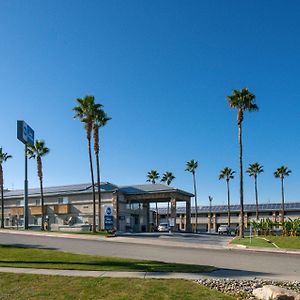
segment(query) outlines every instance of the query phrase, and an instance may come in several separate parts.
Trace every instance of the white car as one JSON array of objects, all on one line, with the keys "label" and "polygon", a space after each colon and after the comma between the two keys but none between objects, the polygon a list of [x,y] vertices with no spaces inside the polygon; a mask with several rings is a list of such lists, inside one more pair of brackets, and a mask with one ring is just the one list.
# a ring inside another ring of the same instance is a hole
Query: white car
[{"label": "white car", "polygon": [[168,232],[172,229],[171,228],[168,223],[160,223],[160,225],[158,227],[158,231],[161,232]]},{"label": "white car", "polygon": [[220,225],[220,227],[218,228],[218,232],[219,236],[221,233],[222,235],[225,234],[230,234],[230,228],[226,225]]}]

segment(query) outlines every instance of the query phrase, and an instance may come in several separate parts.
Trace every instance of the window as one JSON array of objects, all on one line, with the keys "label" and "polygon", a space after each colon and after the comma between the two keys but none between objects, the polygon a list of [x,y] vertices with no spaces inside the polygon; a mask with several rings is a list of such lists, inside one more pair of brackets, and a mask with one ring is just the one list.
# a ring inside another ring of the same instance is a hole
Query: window
[{"label": "window", "polygon": [[42,205],[41,204],[41,199],[36,199],[36,206]]},{"label": "window", "polygon": [[59,197],[58,200],[58,204],[68,204],[69,202],[69,201],[68,197]]}]

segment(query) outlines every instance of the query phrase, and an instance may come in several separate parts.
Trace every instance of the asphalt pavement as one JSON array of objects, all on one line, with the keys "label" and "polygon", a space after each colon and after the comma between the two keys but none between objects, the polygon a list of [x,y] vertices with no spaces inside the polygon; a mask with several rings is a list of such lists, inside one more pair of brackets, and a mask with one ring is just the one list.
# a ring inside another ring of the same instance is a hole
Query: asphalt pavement
[{"label": "asphalt pavement", "polygon": [[[139,259],[147,259],[160,261],[204,265],[211,265],[221,269],[212,273],[207,276],[222,278],[237,278],[242,279],[255,278],[263,278],[283,280],[300,280],[300,255],[284,253],[268,253],[225,248],[225,236],[221,244],[216,247],[217,240],[223,238],[216,236],[213,238],[206,235],[199,235],[196,243],[192,236],[188,237],[189,242],[184,243],[186,237],[177,237],[177,242],[175,237],[171,243],[172,236],[162,238],[164,241],[161,245],[151,241],[151,237],[148,238],[144,237],[145,243],[141,243],[141,238],[135,237],[123,237],[123,241],[116,242],[114,238],[110,239],[100,238],[93,239],[78,237],[74,234],[72,238],[40,235],[36,235],[5,233],[0,232],[0,245],[10,245],[23,247],[42,248],[59,250],[68,252]],[[169,242],[170,245],[164,244]],[[185,243],[184,247],[180,246]]]}]

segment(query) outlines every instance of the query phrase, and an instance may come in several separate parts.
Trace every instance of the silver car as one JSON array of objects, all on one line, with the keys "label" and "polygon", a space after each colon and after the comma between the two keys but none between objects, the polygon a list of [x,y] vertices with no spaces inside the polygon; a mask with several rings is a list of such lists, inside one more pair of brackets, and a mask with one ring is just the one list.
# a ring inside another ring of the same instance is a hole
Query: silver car
[{"label": "silver car", "polygon": [[158,231],[161,232],[168,232],[172,229],[171,228],[168,223],[160,223],[160,225],[158,227]]},{"label": "silver car", "polygon": [[220,225],[220,227],[218,228],[218,232],[219,236],[221,234],[230,234],[230,228],[226,225]]}]

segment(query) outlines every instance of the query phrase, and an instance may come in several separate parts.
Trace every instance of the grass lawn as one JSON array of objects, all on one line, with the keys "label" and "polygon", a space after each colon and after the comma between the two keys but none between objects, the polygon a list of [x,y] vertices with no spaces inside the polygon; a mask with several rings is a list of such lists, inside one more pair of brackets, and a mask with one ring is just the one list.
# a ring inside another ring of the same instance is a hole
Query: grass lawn
[{"label": "grass lawn", "polygon": [[300,237],[293,237],[275,236],[267,236],[266,238],[276,244],[278,247],[288,249],[300,249]]},{"label": "grass lawn", "polygon": [[116,271],[167,272],[209,272],[215,270],[216,268],[209,266],[169,263],[159,262],[155,261],[137,260],[121,258],[74,254],[55,250],[51,250],[28,248],[21,248],[6,246],[0,246],[0,266],[5,267],[41,268],[50,269],[86,270]]},{"label": "grass lawn", "polygon": [[233,300],[234,298],[209,289],[194,282],[185,280],[167,279],[162,280],[154,279],[139,279],[95,278],[85,278],[71,277],[22,274],[1,273],[0,280],[0,290],[1,292],[0,299],[67,299],[148,299],[180,299]]},{"label": "grass lawn", "polygon": [[[232,242],[232,244],[238,244],[247,246],[252,247],[261,247],[276,248],[272,243],[276,244],[279,248],[286,249],[300,249],[300,237],[293,237],[273,236],[261,236],[259,237],[254,237],[251,242],[250,244],[250,239],[251,238],[247,237],[243,239],[235,238]],[[265,238],[273,243],[268,242],[266,240],[262,239]]]}]

